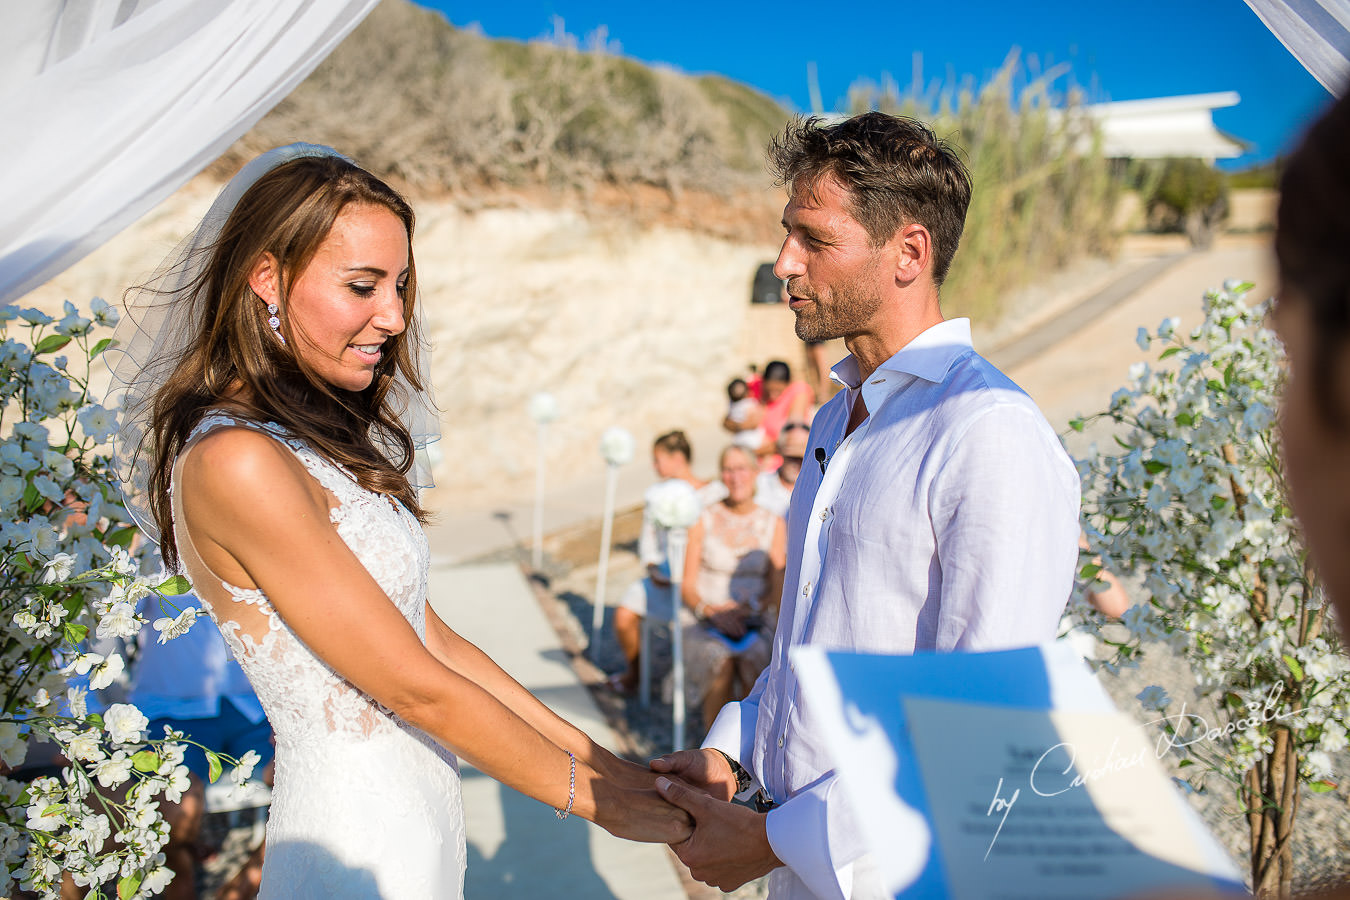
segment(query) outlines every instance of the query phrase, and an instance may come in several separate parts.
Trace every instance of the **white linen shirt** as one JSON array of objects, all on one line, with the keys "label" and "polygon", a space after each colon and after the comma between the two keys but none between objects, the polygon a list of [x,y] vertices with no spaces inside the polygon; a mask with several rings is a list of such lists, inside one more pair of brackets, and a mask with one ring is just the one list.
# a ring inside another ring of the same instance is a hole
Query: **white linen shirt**
[{"label": "white linen shirt", "polygon": [[[768,841],[784,864],[769,879],[772,900],[871,897],[880,885],[854,884],[854,865],[866,850],[844,803],[811,710],[803,706],[787,649],[802,644],[863,653],[1004,649],[1051,641],[1071,590],[1076,565],[1080,484],[1074,466],[1032,399],[973,350],[968,319],[942,321],[919,335],[861,382],[857,363],[850,355],[832,369],[832,378],[846,386],[815,417],[801,474],[794,489],[788,516],[788,555],[781,609],[770,663],[745,701],[724,706],[704,743],[738,758],[779,805],[767,814]],[[870,415],[846,438],[850,409],[860,391]],[[823,473],[816,448],[828,458]]]}]

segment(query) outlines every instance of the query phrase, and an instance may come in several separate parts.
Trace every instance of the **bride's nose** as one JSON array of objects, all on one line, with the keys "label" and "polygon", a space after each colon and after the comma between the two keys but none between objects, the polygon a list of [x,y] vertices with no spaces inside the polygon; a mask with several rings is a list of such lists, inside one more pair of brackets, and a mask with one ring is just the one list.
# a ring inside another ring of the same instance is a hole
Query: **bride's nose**
[{"label": "bride's nose", "polygon": [[391,336],[399,334],[405,329],[406,325],[404,317],[404,300],[397,288],[392,287],[388,291],[381,292],[381,300],[371,320],[371,324],[385,334]]}]

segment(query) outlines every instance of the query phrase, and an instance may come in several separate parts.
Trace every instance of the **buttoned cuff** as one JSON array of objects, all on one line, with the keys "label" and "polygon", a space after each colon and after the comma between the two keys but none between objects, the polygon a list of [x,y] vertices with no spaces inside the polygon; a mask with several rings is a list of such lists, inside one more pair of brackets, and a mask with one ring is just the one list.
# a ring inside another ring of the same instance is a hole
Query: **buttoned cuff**
[{"label": "buttoned cuff", "polygon": [[839,829],[830,829],[831,805],[836,806],[836,819],[845,800],[842,796],[834,796],[838,780],[833,773],[828,773],[767,813],[766,830],[768,840],[775,854],[803,883],[814,897],[824,900],[846,900],[852,892],[853,880],[852,861],[859,855],[838,847],[831,847],[830,833]]}]

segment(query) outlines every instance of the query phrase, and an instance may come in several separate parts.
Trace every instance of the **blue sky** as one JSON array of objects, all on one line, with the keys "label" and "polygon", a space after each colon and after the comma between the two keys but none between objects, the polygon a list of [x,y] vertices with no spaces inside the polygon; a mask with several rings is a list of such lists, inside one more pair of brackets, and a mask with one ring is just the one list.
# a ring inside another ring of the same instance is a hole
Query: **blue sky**
[{"label": "blue sky", "polygon": [[645,61],[667,63],[689,73],[714,72],[750,84],[799,111],[810,111],[806,64],[815,61],[825,110],[841,106],[850,84],[861,77],[878,81],[888,73],[904,87],[911,83],[914,53],[921,53],[924,83],[972,76],[981,84],[1000,66],[1012,47],[1020,47],[1024,61],[1042,71],[1057,63],[1069,63],[1073,82],[1087,89],[1091,99],[1116,100],[1233,90],[1241,95],[1240,105],[1214,112],[1216,126],[1253,145],[1251,153],[1221,165],[1232,170],[1288,152],[1303,127],[1331,97],[1298,63],[1241,0],[1132,0],[1128,3],[1064,0],[1024,3],[971,0],[943,3],[828,2],[763,4],[690,0],[676,5],[601,0],[419,0],[423,5],[441,10],[457,26],[477,25],[486,35],[529,40],[551,32],[553,15],[563,18],[567,32],[583,38],[602,26],[623,54]]}]

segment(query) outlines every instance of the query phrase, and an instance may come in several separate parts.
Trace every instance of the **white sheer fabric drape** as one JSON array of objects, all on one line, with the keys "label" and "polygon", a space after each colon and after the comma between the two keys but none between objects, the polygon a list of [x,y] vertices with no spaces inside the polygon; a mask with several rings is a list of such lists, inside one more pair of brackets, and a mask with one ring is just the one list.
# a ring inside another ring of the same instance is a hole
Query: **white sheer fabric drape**
[{"label": "white sheer fabric drape", "polygon": [[1350,0],[1246,0],[1247,4],[1290,52],[1329,92],[1338,97],[1344,92],[1350,79]]},{"label": "white sheer fabric drape", "polygon": [[0,303],[8,302],[37,287],[117,233],[200,171],[298,84],[364,17],[379,0],[22,0],[0,4],[0,117],[5,135],[0,152]]}]

